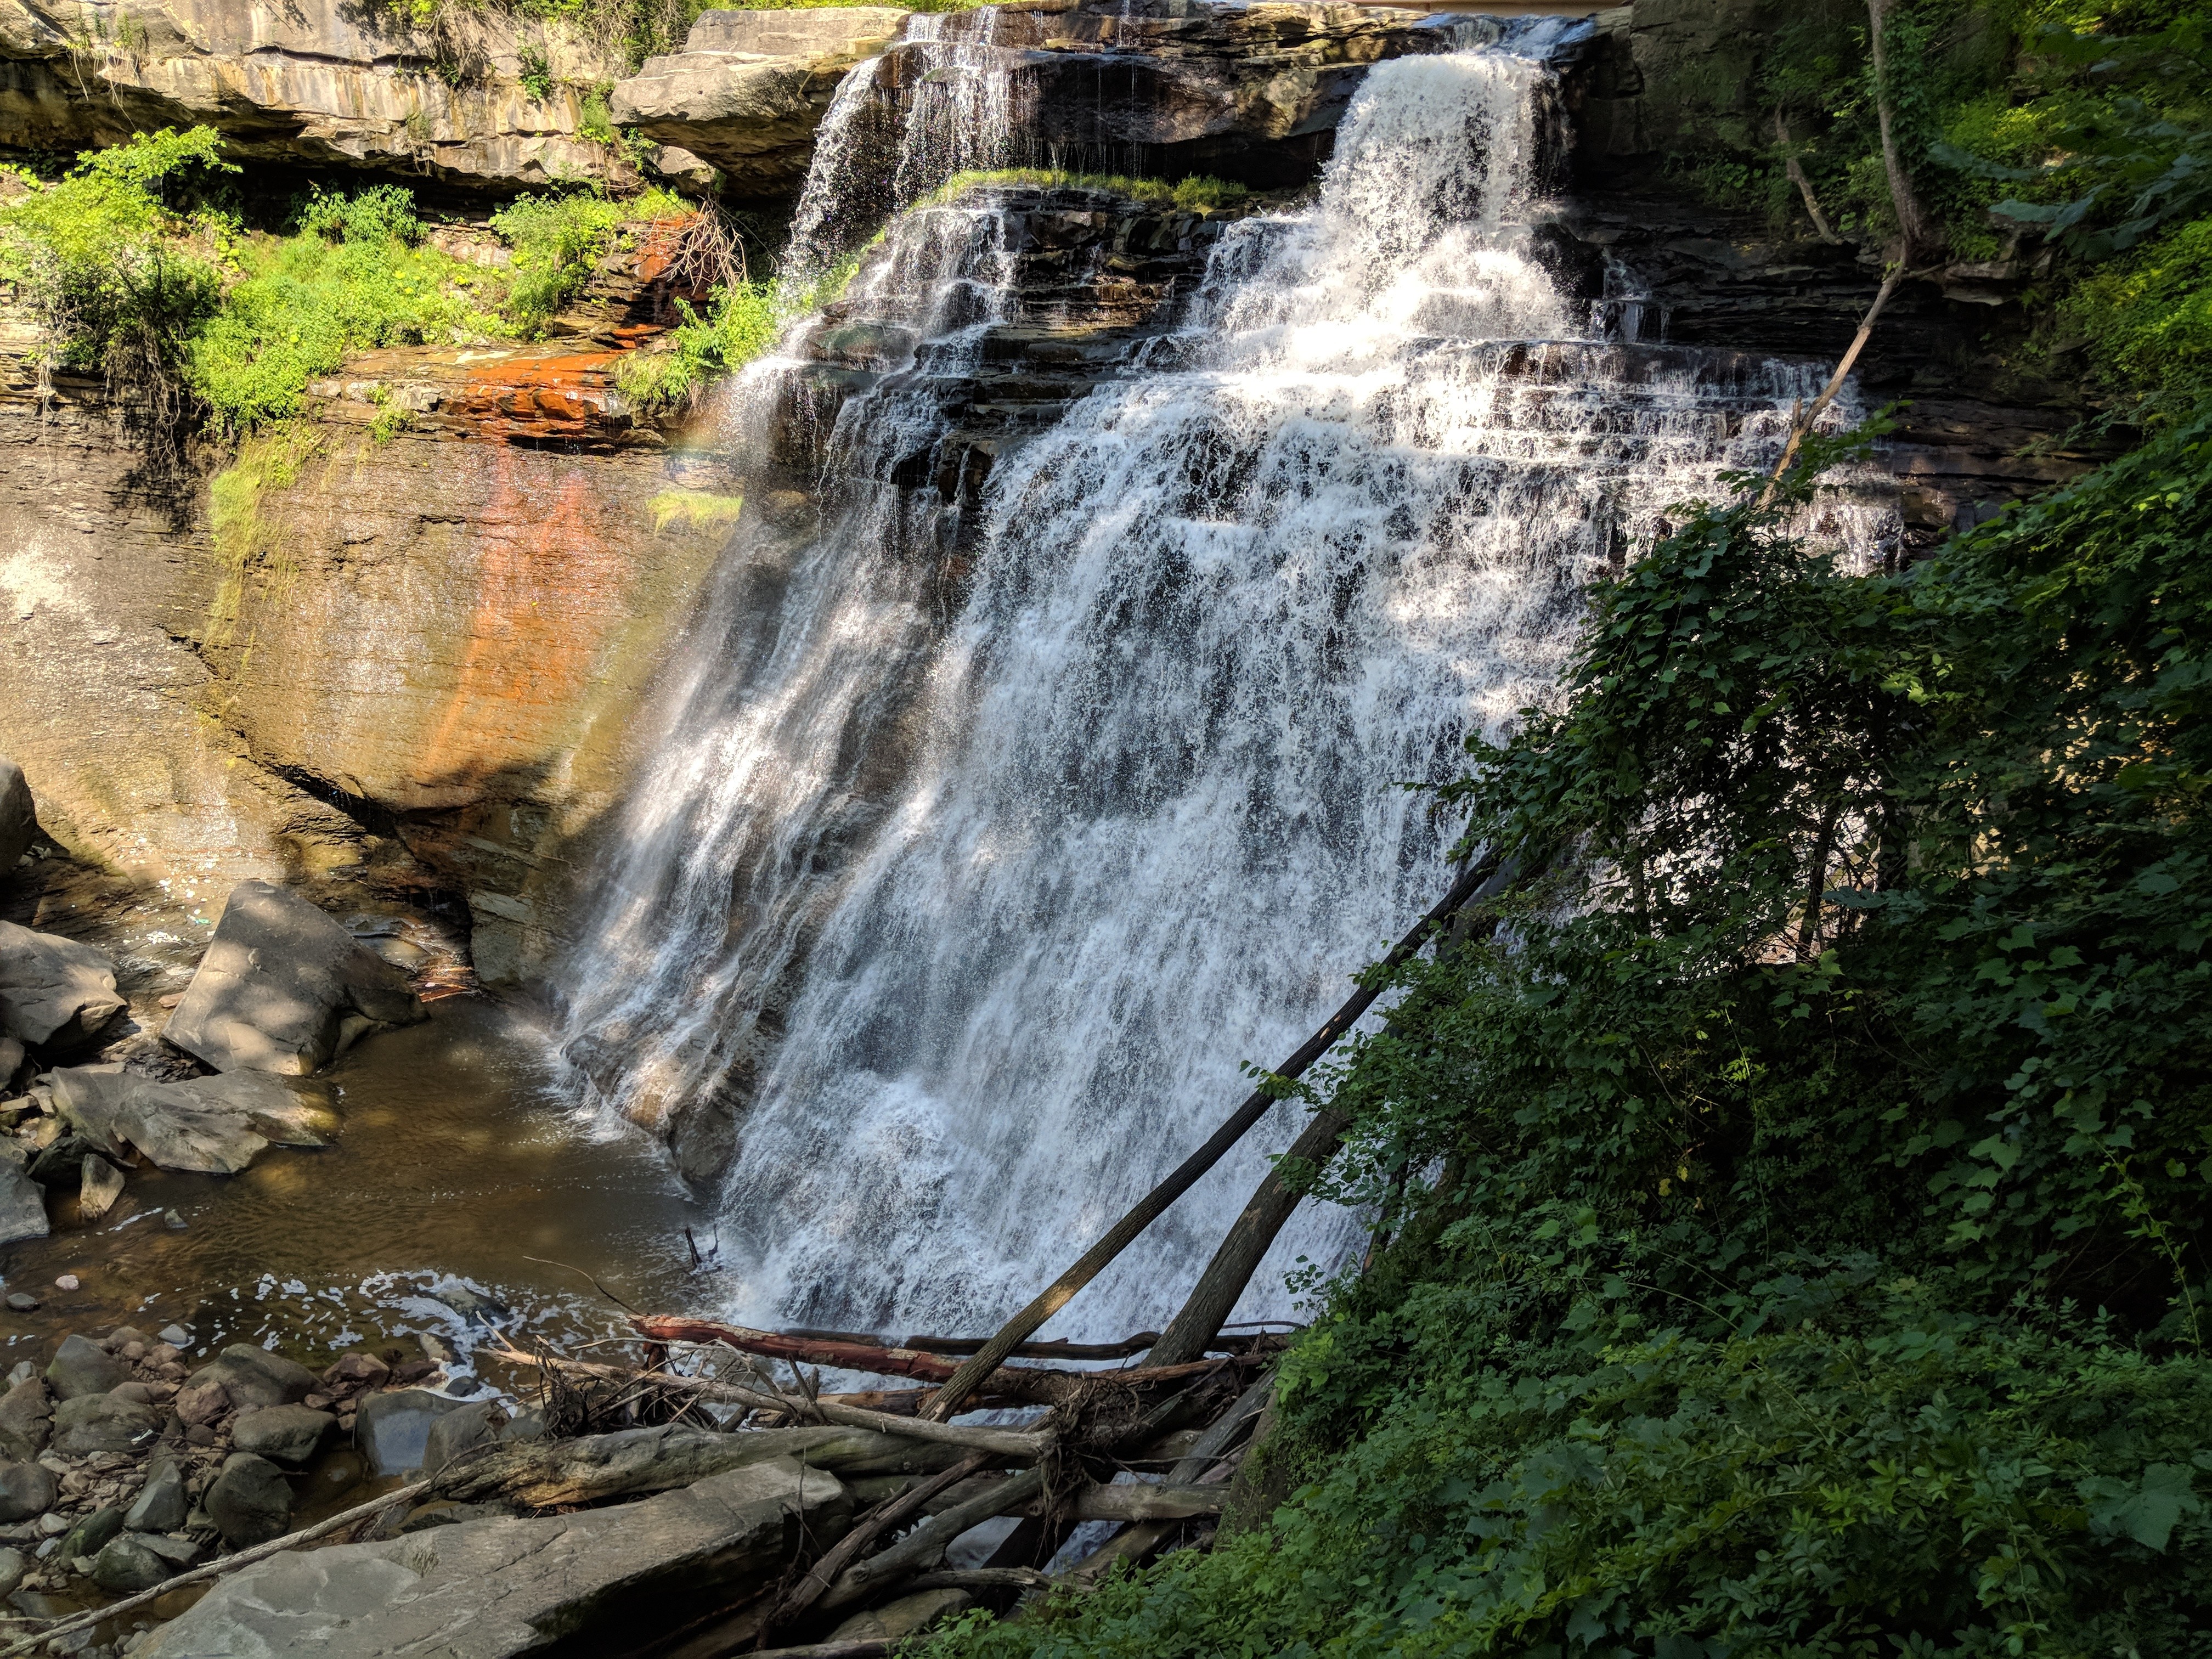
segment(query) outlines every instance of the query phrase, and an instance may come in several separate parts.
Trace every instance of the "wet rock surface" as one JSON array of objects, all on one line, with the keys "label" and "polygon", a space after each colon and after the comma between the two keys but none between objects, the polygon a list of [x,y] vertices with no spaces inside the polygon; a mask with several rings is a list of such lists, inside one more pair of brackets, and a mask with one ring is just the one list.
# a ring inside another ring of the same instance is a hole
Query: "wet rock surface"
[{"label": "wet rock surface", "polygon": [[240,1654],[310,1650],[334,1659],[410,1651],[420,1644],[456,1659],[496,1659],[547,1648],[558,1638],[587,1651],[594,1640],[616,1651],[641,1627],[665,1629],[742,1597],[781,1574],[800,1545],[802,1521],[815,1547],[833,1538],[850,1517],[851,1501],[836,1478],[785,1458],[730,1472],[632,1505],[535,1519],[480,1519],[427,1528],[391,1541],[284,1553],[240,1571],[136,1651],[152,1659],[229,1659]]},{"label": "wet rock surface", "polygon": [[125,1001],[117,992],[114,962],[105,951],[75,940],[0,921],[0,1034],[27,1045],[66,1048],[86,1041],[124,1010]]}]

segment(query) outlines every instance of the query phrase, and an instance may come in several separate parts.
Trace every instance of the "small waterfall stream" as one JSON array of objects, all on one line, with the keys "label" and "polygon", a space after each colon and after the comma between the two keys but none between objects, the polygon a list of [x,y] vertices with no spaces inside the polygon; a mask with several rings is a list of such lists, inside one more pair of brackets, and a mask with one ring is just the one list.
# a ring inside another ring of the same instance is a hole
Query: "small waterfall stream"
[{"label": "small waterfall stream", "polygon": [[[1273,1063],[1342,997],[1347,977],[1435,896],[1452,830],[1401,785],[1449,776],[1465,738],[1543,698],[1567,647],[1580,585],[1651,538],[1666,508],[1773,450],[1808,371],[1633,344],[1571,313],[1526,248],[1544,187],[1537,162],[1549,21],[1480,48],[1377,64],[1353,102],[1313,205],[1231,224],[1178,327],[996,467],[956,611],[939,617],[947,503],[894,478],[945,418],[930,391],[1018,301],[993,192],[901,219],[857,296],[915,340],[902,368],[842,405],[829,438],[819,533],[736,542],[672,683],[587,945],[570,965],[564,1042],[612,1106],[649,1123],[716,1099],[742,1114],[723,1204],[729,1304],[750,1323],[984,1329],[1033,1291],[1194,1145],[1242,1092],[1239,1062]],[[1054,1334],[1112,1335],[1165,1318],[1296,1120],[1286,1107],[1072,1307]],[[1284,1269],[1298,1255],[1333,1263],[1351,1224],[1317,1207],[1299,1218],[1249,1295],[1243,1317],[1285,1314]],[[734,422],[765,422],[794,364],[760,363],[732,391]],[[848,168],[834,115],[816,166],[817,185]],[[824,183],[800,229],[822,237],[836,191]]]}]

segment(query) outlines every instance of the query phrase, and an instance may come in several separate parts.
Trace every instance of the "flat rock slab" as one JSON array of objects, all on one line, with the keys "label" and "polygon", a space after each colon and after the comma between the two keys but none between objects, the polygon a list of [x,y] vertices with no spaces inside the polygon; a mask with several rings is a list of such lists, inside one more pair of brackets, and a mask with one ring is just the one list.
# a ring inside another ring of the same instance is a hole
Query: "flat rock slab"
[{"label": "flat rock slab", "polygon": [[124,1009],[125,1001],[117,992],[112,959],[105,952],[76,941],[0,921],[0,1034],[33,1046],[70,1047],[87,1040]]},{"label": "flat rock slab", "polygon": [[849,1523],[851,1503],[836,1479],[786,1458],[746,1467],[635,1504],[530,1520],[492,1519],[437,1527],[384,1542],[285,1553],[238,1571],[137,1650],[137,1659],[252,1659],[310,1652],[325,1659],[416,1656],[422,1659],[490,1659],[549,1650],[620,1653],[775,1581],[794,1559],[803,1539],[818,1551]]},{"label": "flat rock slab", "polygon": [[237,1174],[272,1144],[309,1147],[327,1145],[338,1123],[321,1084],[294,1084],[263,1073],[241,1072],[165,1084],[108,1066],[67,1067],[51,1073],[56,1112],[74,1133],[106,1156],[122,1158],[125,1146],[135,1147],[161,1169],[216,1174]]},{"label": "flat rock slab", "polygon": [[250,1071],[305,1076],[328,1062],[359,1036],[379,1026],[411,1023],[423,1016],[405,974],[363,946],[334,919],[295,892],[264,882],[246,881],[233,889],[208,950],[164,1033],[166,1039],[222,1072]]},{"label": "flat rock slab", "polygon": [[163,1415],[151,1406],[106,1393],[64,1401],[55,1408],[50,1450],[60,1456],[81,1456],[97,1453],[132,1451],[147,1444],[163,1425]]},{"label": "flat rock slab", "polygon": [[242,1413],[232,1425],[234,1443],[240,1451],[255,1454],[289,1468],[304,1467],[337,1426],[334,1415],[297,1404],[282,1404]]},{"label": "flat rock slab", "polygon": [[185,1383],[186,1390],[217,1385],[233,1405],[244,1411],[299,1402],[315,1388],[315,1374],[284,1357],[247,1343],[228,1344],[215,1359],[191,1372]]}]

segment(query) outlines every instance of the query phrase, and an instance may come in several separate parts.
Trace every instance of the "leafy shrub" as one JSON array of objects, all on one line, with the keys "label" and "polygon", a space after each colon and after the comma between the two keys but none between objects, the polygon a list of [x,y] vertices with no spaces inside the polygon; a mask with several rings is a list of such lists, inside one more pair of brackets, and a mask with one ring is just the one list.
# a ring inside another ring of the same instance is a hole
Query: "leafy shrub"
[{"label": "leafy shrub", "polygon": [[336,370],[349,354],[389,345],[489,340],[511,335],[512,327],[497,313],[499,281],[431,247],[409,246],[421,233],[409,191],[386,185],[349,196],[316,194],[300,213],[302,234],[284,240],[250,243],[237,256],[242,276],[231,287],[220,310],[198,324],[186,348],[191,383],[209,404],[218,428],[236,434],[295,414],[307,381]]},{"label": "leafy shrub", "polygon": [[2122,387],[2189,393],[2212,386],[2212,216],[2197,219],[2104,269],[2092,272],[2063,302],[2062,315],[2067,325],[2087,337],[2107,380]]},{"label": "leafy shrub", "polygon": [[676,301],[683,321],[653,347],[627,355],[617,366],[617,385],[625,396],[645,409],[672,409],[688,403],[708,380],[742,367],[771,349],[793,312],[787,307],[780,284],[741,283],[714,291],[703,313],[679,297]]},{"label": "leafy shrub", "polygon": [[0,273],[18,284],[38,317],[57,365],[78,369],[105,368],[112,380],[131,380],[158,394],[178,379],[182,338],[221,303],[219,260],[233,227],[212,215],[187,216],[182,210],[191,183],[216,171],[236,171],[220,159],[220,139],[211,128],[197,127],[181,133],[166,128],[104,150],[85,152],[68,175],[0,207]]},{"label": "leafy shrub", "polygon": [[514,251],[514,276],[507,299],[507,314],[526,331],[538,330],[585,289],[599,260],[607,254],[626,222],[687,215],[691,209],[672,192],[655,188],[632,202],[618,203],[592,191],[520,197],[493,215],[493,228]]},{"label": "leafy shrub", "polygon": [[368,188],[349,195],[314,186],[295,216],[300,230],[332,240],[376,243],[394,240],[410,247],[420,241],[422,231],[411,191],[396,184]]}]

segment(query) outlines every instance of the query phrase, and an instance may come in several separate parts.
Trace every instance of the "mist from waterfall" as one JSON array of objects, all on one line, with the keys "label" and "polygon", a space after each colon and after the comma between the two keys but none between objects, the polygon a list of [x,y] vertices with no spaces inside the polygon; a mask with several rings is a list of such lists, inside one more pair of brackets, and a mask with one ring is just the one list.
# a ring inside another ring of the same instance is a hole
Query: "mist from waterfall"
[{"label": "mist from waterfall", "polygon": [[[1480,49],[1378,64],[1352,104],[1313,206],[1230,226],[1181,329],[997,465],[974,572],[950,623],[938,617],[928,547],[944,516],[890,480],[941,418],[932,398],[896,374],[841,408],[829,446],[832,509],[811,542],[737,544],[674,679],[587,944],[569,965],[566,1042],[615,1107],[647,1122],[719,1091],[747,1100],[724,1200],[727,1305],[749,1323],[980,1331],[1022,1303],[1193,1147],[1245,1091],[1240,1064],[1278,1062],[1346,992],[1348,978],[1438,894],[1455,827],[1403,786],[1451,776],[1470,732],[1498,732],[1553,684],[1583,582],[1650,539],[1662,511],[1774,450],[1802,372],[1685,366],[1594,335],[1527,252],[1534,216],[1547,23]],[[866,276],[873,303],[912,322],[918,369],[945,370],[1011,302],[988,191],[902,220]],[[1301,1115],[1286,1105],[1067,1310],[1053,1332],[1095,1338],[1164,1322]],[[1239,1317],[1285,1315],[1285,1270],[1300,1255],[1332,1266],[1354,1236],[1349,1217],[1308,1205],[1259,1275]],[[766,364],[736,389],[740,419],[758,421],[787,364]],[[832,118],[817,177],[840,167]]]}]

